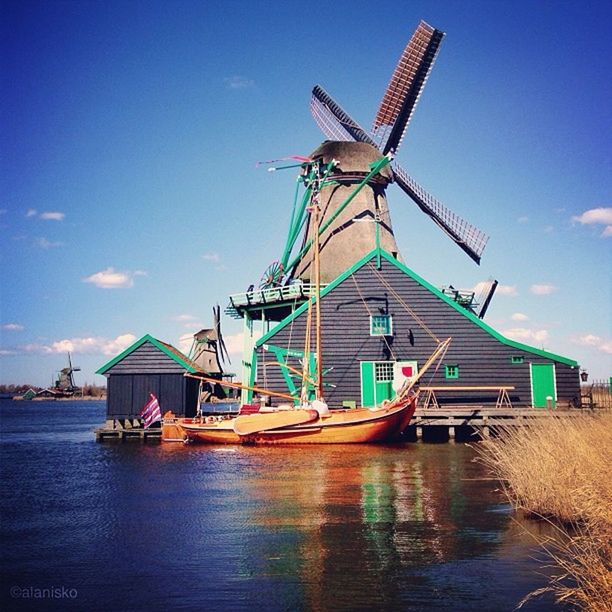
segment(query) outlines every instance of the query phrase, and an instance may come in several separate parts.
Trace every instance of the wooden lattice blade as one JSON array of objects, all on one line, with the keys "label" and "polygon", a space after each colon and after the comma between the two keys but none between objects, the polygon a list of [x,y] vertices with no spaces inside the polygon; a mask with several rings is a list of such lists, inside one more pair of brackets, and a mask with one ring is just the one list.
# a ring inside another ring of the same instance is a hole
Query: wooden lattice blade
[{"label": "wooden lattice blade", "polygon": [[327,93],[323,88],[318,85],[313,88],[310,106],[311,112],[317,124],[326,136],[331,140],[344,141],[352,141],[365,142],[378,148],[373,139],[368,135],[366,131],[357,124]]},{"label": "wooden lattice blade", "polygon": [[488,236],[447,208],[440,202],[426,191],[398,165],[394,163],[393,167],[394,179],[400,187],[419,207],[422,211],[433,219],[457,245],[469,255],[476,263],[480,264],[481,257],[488,240]]},{"label": "wooden lattice blade", "polygon": [[372,133],[377,139],[384,154],[390,151],[394,153],[398,150],[432,67],[437,55],[444,33],[421,21],[415,32],[406,46],[394,71],[375,118],[372,129]]}]

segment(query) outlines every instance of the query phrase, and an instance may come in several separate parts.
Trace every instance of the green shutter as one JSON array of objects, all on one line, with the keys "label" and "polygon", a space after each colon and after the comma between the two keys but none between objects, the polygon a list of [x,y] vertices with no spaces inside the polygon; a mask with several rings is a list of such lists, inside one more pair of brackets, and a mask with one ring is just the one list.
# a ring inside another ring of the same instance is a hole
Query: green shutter
[{"label": "green shutter", "polygon": [[366,407],[370,407],[375,405],[374,373],[374,362],[361,362],[361,391],[362,405]]}]

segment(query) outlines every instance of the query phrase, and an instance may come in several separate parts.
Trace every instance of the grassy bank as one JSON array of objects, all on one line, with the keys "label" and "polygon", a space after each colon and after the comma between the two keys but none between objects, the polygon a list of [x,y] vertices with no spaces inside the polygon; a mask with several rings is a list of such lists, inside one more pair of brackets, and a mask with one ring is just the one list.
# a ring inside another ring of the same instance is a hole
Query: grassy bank
[{"label": "grassy bank", "polygon": [[540,542],[556,568],[548,589],[554,591],[559,601],[570,601],[581,609],[591,611],[612,611],[612,479],[610,475],[610,460],[612,456],[612,414],[598,416],[582,415],[571,418],[535,419],[525,427],[508,427],[499,438],[477,445],[481,458],[500,481],[504,490],[514,507],[536,516],[552,521],[559,529],[559,538]]}]

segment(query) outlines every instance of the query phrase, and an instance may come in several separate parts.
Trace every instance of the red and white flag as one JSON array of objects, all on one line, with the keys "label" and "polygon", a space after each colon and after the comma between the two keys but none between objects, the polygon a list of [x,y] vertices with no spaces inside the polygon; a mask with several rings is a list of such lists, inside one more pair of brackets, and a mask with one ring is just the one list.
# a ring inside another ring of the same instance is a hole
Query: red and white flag
[{"label": "red and white flag", "polygon": [[150,393],[150,399],[141,411],[140,415],[143,419],[145,429],[155,422],[162,420],[161,411],[158,399],[154,394]]}]

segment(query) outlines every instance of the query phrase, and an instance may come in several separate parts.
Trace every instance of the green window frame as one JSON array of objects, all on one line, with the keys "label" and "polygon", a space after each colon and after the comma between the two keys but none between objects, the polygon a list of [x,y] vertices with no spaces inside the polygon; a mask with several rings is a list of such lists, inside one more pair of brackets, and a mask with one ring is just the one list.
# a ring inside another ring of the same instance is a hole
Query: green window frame
[{"label": "green window frame", "polygon": [[514,364],[520,364],[524,363],[524,356],[521,355],[517,356],[516,355],[511,357],[511,363]]},{"label": "green window frame", "polygon": [[459,366],[455,364],[448,364],[450,365],[445,365],[445,378],[448,379],[458,379],[459,377]]},{"label": "green window frame", "polygon": [[370,315],[370,336],[393,336],[393,323],[391,315]]}]

